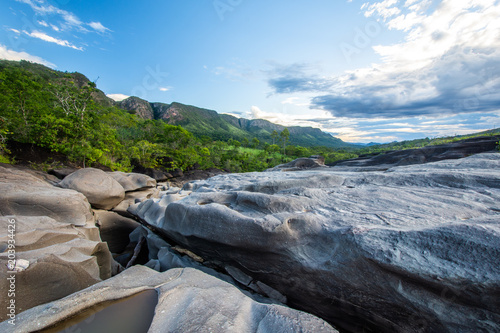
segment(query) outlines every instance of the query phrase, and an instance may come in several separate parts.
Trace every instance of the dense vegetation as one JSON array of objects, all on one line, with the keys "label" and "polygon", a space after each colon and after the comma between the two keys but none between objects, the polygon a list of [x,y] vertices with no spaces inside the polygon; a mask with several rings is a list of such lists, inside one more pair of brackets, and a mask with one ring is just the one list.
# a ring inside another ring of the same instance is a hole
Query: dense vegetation
[{"label": "dense vegetation", "polygon": [[78,73],[68,73],[52,70],[44,66],[27,62],[0,61],[0,162],[6,162],[10,159],[6,144],[7,140],[34,144],[67,155],[70,161],[83,167],[100,164],[115,170],[131,171],[134,166],[169,169],[212,168],[219,168],[234,172],[259,171],[296,158],[317,154],[322,154],[330,161],[348,158],[357,156],[347,151],[324,147],[310,148],[288,145],[290,134],[287,129],[273,135],[274,142],[263,142],[256,138],[251,139],[218,141],[206,136],[196,136],[179,126],[170,125],[160,120],[145,120],[117,107],[83,75]]}]

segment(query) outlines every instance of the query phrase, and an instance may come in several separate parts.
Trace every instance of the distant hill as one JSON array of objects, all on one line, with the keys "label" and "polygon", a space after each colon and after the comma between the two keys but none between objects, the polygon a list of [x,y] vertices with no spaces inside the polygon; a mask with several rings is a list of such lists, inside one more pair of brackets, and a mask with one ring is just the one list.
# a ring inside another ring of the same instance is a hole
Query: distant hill
[{"label": "distant hill", "polygon": [[[78,72],[65,72],[54,70],[43,65],[26,61],[18,61],[0,60],[0,73],[6,68],[17,68],[28,71],[42,79],[43,84],[52,85],[59,85],[63,82],[74,82],[77,87],[82,88],[92,82],[84,75]],[[96,102],[105,107],[109,107],[114,105],[115,101],[108,97],[107,97],[105,93],[98,89],[91,95]]]},{"label": "distant hill", "polygon": [[[271,135],[273,131],[281,132],[286,127],[261,119],[249,120],[224,114],[220,114],[215,111],[174,102],[173,104],[157,103],[151,103],[136,97],[130,97],[116,104],[121,108],[130,111],[145,119],[161,119],[172,125],[179,125],[197,136],[207,136],[214,140],[226,140],[233,139],[241,141],[245,138],[249,140],[255,138],[272,144],[273,140]],[[290,133],[290,144],[307,147],[316,146],[323,146],[335,148],[348,147],[355,147],[355,145],[345,142],[327,133],[323,132],[319,129],[310,127],[290,126],[288,129]]]}]

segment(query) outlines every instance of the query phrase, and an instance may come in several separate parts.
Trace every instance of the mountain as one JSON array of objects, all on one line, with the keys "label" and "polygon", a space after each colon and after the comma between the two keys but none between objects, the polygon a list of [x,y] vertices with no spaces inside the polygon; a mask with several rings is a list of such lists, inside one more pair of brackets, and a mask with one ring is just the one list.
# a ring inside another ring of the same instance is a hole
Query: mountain
[{"label": "mountain", "polygon": [[374,146],[381,145],[381,143],[371,142],[369,143],[354,143],[354,145],[364,147],[369,147]]},{"label": "mountain", "polygon": [[[179,125],[188,131],[199,137],[207,137],[213,140],[226,141],[230,139],[241,141],[245,139],[251,140],[255,138],[262,142],[273,143],[272,134],[274,130],[279,133],[284,130],[285,126],[275,124],[265,120],[259,119],[250,120],[229,115],[220,114],[215,111],[174,102],[170,104],[160,103],[154,103],[135,97],[130,97],[120,102],[116,102],[109,98],[100,89],[94,89],[92,96],[94,101],[101,106],[106,107],[116,106],[143,119],[151,119],[162,120],[172,125]],[[77,72],[72,73],[57,71],[42,65],[25,61],[18,62],[14,61],[0,60],[0,71],[18,69],[32,73],[46,91],[48,87],[63,86],[67,84],[73,84],[78,89],[95,84],[84,75]],[[332,148],[351,147],[356,147],[316,128],[292,126],[288,128],[290,135],[290,144],[304,147],[323,146]]]},{"label": "mountain", "polygon": [[[171,104],[159,103],[151,103],[137,97],[131,97],[117,103],[117,106],[130,112],[132,112],[145,119],[153,119],[164,120],[169,124],[181,126],[199,137],[206,136],[214,140],[226,140],[233,139],[241,141],[245,138],[249,140],[256,138],[262,141],[272,143],[273,141],[272,134],[274,130],[279,133],[285,129],[285,126],[275,124],[263,119],[256,119],[252,120],[240,118],[225,114],[220,114],[215,111],[175,102]],[[335,148],[346,147],[354,147],[353,144],[346,143],[319,129],[310,127],[290,126],[288,129],[290,133],[290,144],[307,147],[316,146],[323,146]]]}]

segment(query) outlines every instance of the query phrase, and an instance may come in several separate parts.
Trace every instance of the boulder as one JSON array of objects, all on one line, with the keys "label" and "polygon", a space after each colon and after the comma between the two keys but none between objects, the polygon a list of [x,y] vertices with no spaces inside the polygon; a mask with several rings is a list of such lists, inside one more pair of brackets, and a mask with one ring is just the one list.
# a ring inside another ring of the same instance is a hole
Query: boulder
[{"label": "boulder", "polygon": [[60,187],[75,190],[83,194],[94,208],[108,210],[114,207],[122,201],[125,197],[125,189],[115,179],[102,170],[91,168],[87,168],[83,169],[80,169],[66,177],[59,183]]},{"label": "boulder", "polygon": [[160,190],[153,188],[148,189],[130,192],[126,192],[124,200],[120,202],[117,206],[116,206],[111,210],[123,216],[128,217],[132,217],[127,211],[130,206],[136,203],[147,199],[154,198],[159,198],[161,194]]},{"label": "boulder", "polygon": [[[120,332],[126,327],[129,331],[146,332],[304,332],[338,332],[322,320],[309,314],[288,308],[277,304],[257,302],[248,294],[227,283],[194,269],[172,269],[162,274],[142,266],[134,266],[119,275],[63,299],[19,313],[16,319],[16,327],[6,322],[0,323],[0,331],[7,333],[39,331],[50,327],[59,331],[68,330],[75,331],[85,328],[89,331],[106,327],[105,332]],[[64,321],[89,309],[96,309],[88,318],[82,317],[72,322]]]},{"label": "boulder", "polygon": [[[20,311],[61,298],[110,277],[112,259],[106,243],[101,242],[94,218],[87,200],[82,194],[75,191],[54,187],[25,172],[13,169],[0,168],[0,222],[3,227],[0,231],[0,277],[10,276],[9,270],[15,269],[16,310]],[[3,277],[0,281],[0,293],[5,296],[0,298],[0,306],[5,309],[9,303],[8,292],[10,285]],[[15,233],[15,262],[9,246]],[[0,320],[7,320],[6,311],[1,311]]]},{"label": "boulder", "polygon": [[171,174],[163,170],[161,170],[150,168],[145,168],[141,166],[135,166],[132,172],[144,174],[154,179],[158,182],[162,182],[166,181],[171,178],[173,178]]},{"label": "boulder", "polygon": [[83,194],[70,190],[65,190],[53,186],[31,174],[17,169],[0,167],[0,216],[46,216],[52,218],[53,220],[77,226],[87,226],[94,224],[94,218],[88,202]]},{"label": "boulder", "polygon": [[150,188],[156,187],[156,180],[146,175],[138,173],[127,173],[117,171],[107,173],[116,180],[124,188],[125,192],[135,191]]},{"label": "boulder", "polygon": [[500,200],[500,153],[477,154],[468,158],[392,168],[384,172],[336,172],[334,167],[297,172],[271,172],[224,175],[191,184],[192,194],[178,200],[168,199],[168,194],[160,200],[147,200],[134,207],[133,212],[158,229],[169,238],[208,261],[216,262],[242,282],[259,281],[285,295],[289,305],[314,314],[348,331],[421,332],[500,332]]},{"label": "boulder", "polygon": [[298,171],[307,169],[311,169],[321,167],[325,167],[325,158],[319,155],[315,155],[308,158],[299,158],[293,161],[283,164],[277,166],[273,168],[266,170],[269,171]]},{"label": "boulder", "polygon": [[48,175],[49,174],[56,176],[57,178],[62,180],[63,179],[67,176],[78,170],[79,169],[73,168],[60,168],[58,169],[52,169],[48,171]]},{"label": "boulder", "polygon": [[179,177],[183,177],[184,175],[183,171],[181,169],[177,168],[178,169],[174,169],[170,174],[175,178]]}]

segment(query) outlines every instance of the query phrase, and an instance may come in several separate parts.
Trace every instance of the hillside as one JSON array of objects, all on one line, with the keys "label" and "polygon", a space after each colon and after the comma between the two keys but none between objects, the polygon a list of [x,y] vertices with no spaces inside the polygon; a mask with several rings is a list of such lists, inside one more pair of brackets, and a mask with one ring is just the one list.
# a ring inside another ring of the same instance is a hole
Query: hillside
[{"label": "hillside", "polygon": [[[260,119],[250,120],[242,118],[237,118],[233,116],[224,114],[220,114],[215,111],[174,102],[173,104],[157,103],[151,103],[136,97],[131,97],[122,101],[117,104],[120,108],[133,112],[137,115],[145,119],[150,119],[165,120],[168,124],[175,125],[179,125],[199,137],[205,136],[209,137],[213,140],[221,140],[225,141],[232,139],[241,141],[245,138],[249,140],[256,138],[260,141],[272,143],[273,139],[271,135],[275,130],[279,133],[284,130],[285,126],[272,123],[266,120]],[[319,129],[310,127],[292,126],[288,127],[290,134],[290,144],[307,147],[318,146],[322,146],[334,148],[354,147],[354,145],[347,143],[324,132]]]},{"label": "hillside", "polygon": [[[284,147],[271,144],[270,132],[274,129],[281,131],[283,127],[264,121],[251,121],[220,115],[216,112],[182,104],[151,103],[134,97],[117,104],[111,100],[91,81],[82,74],[58,71],[41,65],[23,61],[19,62],[0,60],[0,163],[22,163],[46,169],[64,163],[76,167],[94,166],[123,171],[158,169],[178,174],[182,171],[221,169],[231,172],[261,171],[296,158],[321,154],[329,162],[358,156],[353,153],[323,146],[310,147],[296,146],[289,143]],[[290,128],[292,143],[306,145],[316,142],[323,136],[326,140],[321,143],[332,145],[335,139],[315,129]],[[36,159],[30,152],[43,151]]]}]

